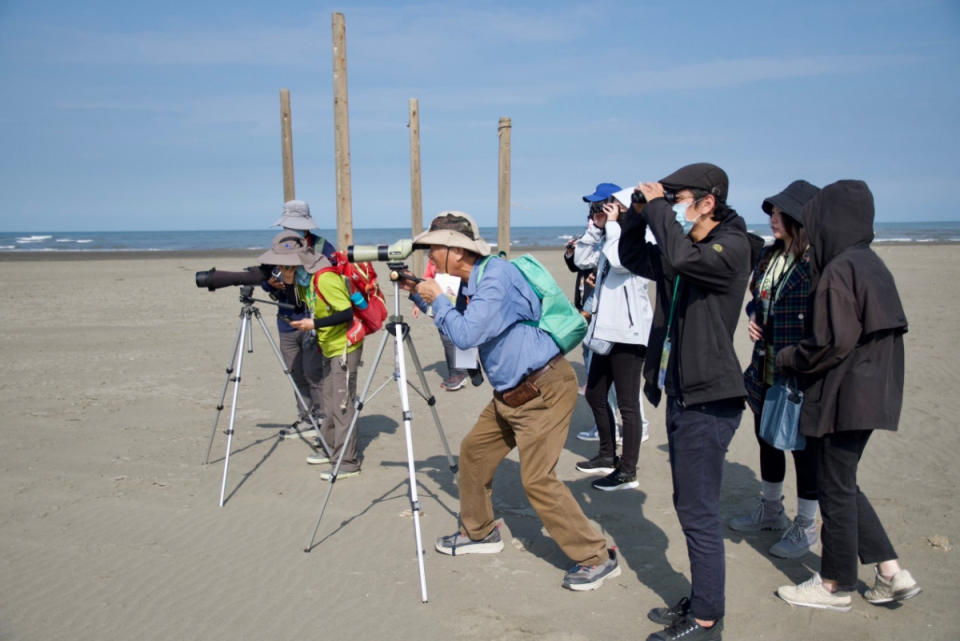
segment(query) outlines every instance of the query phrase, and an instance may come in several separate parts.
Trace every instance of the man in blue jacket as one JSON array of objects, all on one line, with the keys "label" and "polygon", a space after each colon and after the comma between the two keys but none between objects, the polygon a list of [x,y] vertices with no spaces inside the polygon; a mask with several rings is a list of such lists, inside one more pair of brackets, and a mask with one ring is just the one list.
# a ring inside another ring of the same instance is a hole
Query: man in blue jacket
[{"label": "man in blue jacket", "polygon": [[[519,448],[521,481],[528,498],[555,542],[574,563],[563,579],[563,587],[577,591],[597,589],[605,579],[621,574],[614,549],[608,550],[604,536],[589,522],[568,488],[556,476],[555,467],[567,438],[570,420],[578,398],[576,375],[550,335],[536,326],[542,310],[539,298],[519,270],[510,262],[489,256],[489,245],[481,238],[474,220],[462,212],[446,211],[432,221],[430,229],[413,240],[419,246],[429,246],[431,259],[439,270],[468,282],[464,292],[470,303],[460,313],[431,278],[416,285],[416,292],[433,305],[435,325],[461,349],[478,348],[479,358],[495,394],[461,444],[459,485],[461,529],[437,540],[436,549],[443,554],[496,553],[504,548],[491,501],[492,483],[496,468],[513,448]],[[483,262],[483,276],[477,268]]]}]

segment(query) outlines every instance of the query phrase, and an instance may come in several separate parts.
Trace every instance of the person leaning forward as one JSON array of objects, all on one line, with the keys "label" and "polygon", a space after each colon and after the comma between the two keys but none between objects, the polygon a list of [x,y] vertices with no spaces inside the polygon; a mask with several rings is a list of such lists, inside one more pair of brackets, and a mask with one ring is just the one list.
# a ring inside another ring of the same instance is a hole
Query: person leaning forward
[{"label": "person leaning forward", "polygon": [[577,591],[597,589],[604,580],[621,574],[614,549],[608,550],[604,536],[589,522],[568,488],[557,477],[555,469],[564,444],[578,396],[576,375],[550,335],[535,326],[541,312],[540,301],[517,267],[505,260],[489,256],[489,246],[479,235],[477,225],[469,215],[447,210],[432,220],[429,230],[414,238],[415,245],[429,246],[431,259],[441,271],[468,282],[464,292],[470,301],[463,312],[458,311],[431,278],[416,285],[415,291],[433,305],[436,326],[461,349],[478,348],[479,358],[495,393],[460,446],[460,530],[437,540],[436,549],[443,554],[496,553],[504,547],[490,497],[495,469],[513,448],[519,448],[521,480],[528,499],[551,536],[575,565],[566,573],[562,586]]},{"label": "person leaning forward", "polygon": [[[691,569],[691,594],[672,607],[654,608],[648,618],[667,627],[647,638],[653,640],[715,641],[721,638],[724,603],[725,561],[719,502],[725,452],[740,422],[746,394],[740,364],[733,347],[733,336],[752,266],[760,252],[762,240],[748,234],[744,220],[726,205],[729,178],[721,168],[705,162],[683,167],[657,183],[642,183],[637,187],[647,204],[632,206],[641,213],[624,222],[619,248],[620,263],[638,275],[656,280],[656,307],[644,366],[645,392],[651,403],[658,406],[663,390],[667,396],[666,421],[675,507],[686,540]],[[645,242],[647,226],[653,233],[658,244]],[[684,225],[693,225],[688,234]]]}]

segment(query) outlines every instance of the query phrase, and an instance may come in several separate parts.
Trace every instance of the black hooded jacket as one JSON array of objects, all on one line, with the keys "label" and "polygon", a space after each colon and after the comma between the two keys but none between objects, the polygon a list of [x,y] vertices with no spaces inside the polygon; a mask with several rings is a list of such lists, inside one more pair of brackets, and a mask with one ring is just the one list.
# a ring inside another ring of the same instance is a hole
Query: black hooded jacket
[{"label": "black hooded jacket", "polygon": [[804,207],[802,214],[812,253],[811,265],[817,279],[812,298],[810,334],[797,345],[782,349],[777,356],[777,369],[797,375],[805,395],[801,419],[801,431],[808,436],[818,437],[838,431],[883,429],[896,430],[902,404],[904,373],[903,335],[907,330],[907,322],[893,277],[883,262],[870,247],[873,236],[874,204],[870,190],[863,181],[843,180],[826,187]]},{"label": "black hooded jacket", "polygon": [[[667,322],[676,283],[677,303],[670,332],[672,344],[665,385],[667,395],[689,405],[734,398],[743,398],[746,394],[740,364],[733,347],[733,337],[750,274],[762,246],[762,239],[748,233],[744,220],[731,209],[726,209],[724,219],[702,241],[694,242],[676,221],[671,205],[662,197],[646,203],[641,215],[628,217],[623,225],[619,251],[621,263],[633,272],[656,282],[656,306],[644,365],[645,393],[652,404],[658,405],[661,397],[658,379],[662,351],[667,331]],[[645,242],[644,236],[648,224],[657,241],[656,245]]]}]

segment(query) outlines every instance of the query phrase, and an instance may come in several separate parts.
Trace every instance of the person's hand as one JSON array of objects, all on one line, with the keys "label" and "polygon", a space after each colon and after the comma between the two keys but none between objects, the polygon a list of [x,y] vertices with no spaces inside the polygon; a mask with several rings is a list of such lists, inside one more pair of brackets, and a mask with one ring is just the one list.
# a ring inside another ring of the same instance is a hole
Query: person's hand
[{"label": "person's hand", "polygon": [[274,278],[272,275],[267,281],[268,285],[276,289],[284,290],[286,286],[282,280]]},{"label": "person's hand", "polygon": [[429,278],[423,280],[415,286],[415,290],[428,304],[432,303],[444,293],[438,283],[434,280]]},{"label": "person's hand", "polygon": [[420,312],[419,308],[415,305],[413,305],[412,308],[412,317],[416,320],[419,316]]},{"label": "person's hand", "polygon": [[577,238],[572,238],[568,240],[565,246],[565,256],[569,257],[574,254],[574,249],[576,242]]},{"label": "person's hand", "polygon": [[416,281],[410,279],[404,278],[398,278],[397,283],[400,289],[410,292],[414,292],[416,285]]},{"label": "person's hand", "polygon": [[585,279],[586,284],[591,287],[595,287],[596,283],[596,272],[591,272]]},{"label": "person's hand", "polygon": [[664,197],[664,190],[662,185],[658,182],[650,183],[646,183],[640,182],[637,187],[643,194],[647,202],[651,202],[653,199]]},{"label": "person's hand", "polygon": [[763,338],[763,330],[761,326],[757,324],[755,319],[755,315],[751,315],[748,326],[748,333],[751,340],[755,342]]},{"label": "person's hand", "polygon": [[605,215],[608,221],[617,221],[619,217],[620,213],[620,209],[616,203],[605,203],[602,207],[603,212]]},{"label": "person's hand", "polygon": [[315,329],[314,321],[313,318],[304,318],[306,319],[293,320],[289,321],[289,325],[295,329],[302,331],[310,331]]}]

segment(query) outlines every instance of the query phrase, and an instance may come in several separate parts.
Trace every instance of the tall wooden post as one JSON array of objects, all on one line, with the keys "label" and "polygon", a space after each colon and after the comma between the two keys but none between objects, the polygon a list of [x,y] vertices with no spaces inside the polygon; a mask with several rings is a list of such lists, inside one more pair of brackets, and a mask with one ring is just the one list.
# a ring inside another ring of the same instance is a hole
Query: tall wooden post
[{"label": "tall wooden post", "polygon": [[498,223],[497,246],[498,252],[504,252],[509,259],[510,252],[510,173],[511,119],[507,117],[500,117],[498,129],[499,145],[499,179],[498,202]]},{"label": "tall wooden post", "polygon": [[288,89],[280,89],[281,120],[281,135],[283,182],[283,197],[285,202],[296,199],[295,188],[292,143],[292,125],[290,101],[290,93]]},{"label": "tall wooden post", "polygon": [[345,21],[342,13],[332,13],[333,51],[334,116],[335,138],[336,188],[337,220],[337,249],[344,250],[353,243],[352,207],[349,138],[347,84]]},{"label": "tall wooden post", "polygon": [[[423,230],[422,215],[422,191],[420,153],[420,132],[418,99],[412,97],[409,101],[409,119],[408,126],[410,130],[410,179],[411,201],[411,232],[414,237]],[[423,275],[424,259],[422,252],[414,252],[412,261],[414,273],[418,275]]]}]

